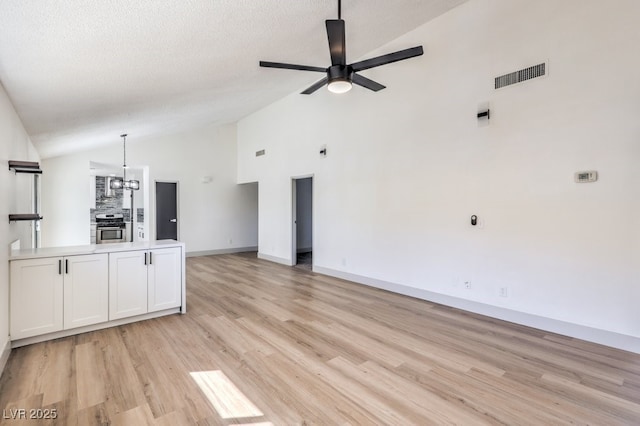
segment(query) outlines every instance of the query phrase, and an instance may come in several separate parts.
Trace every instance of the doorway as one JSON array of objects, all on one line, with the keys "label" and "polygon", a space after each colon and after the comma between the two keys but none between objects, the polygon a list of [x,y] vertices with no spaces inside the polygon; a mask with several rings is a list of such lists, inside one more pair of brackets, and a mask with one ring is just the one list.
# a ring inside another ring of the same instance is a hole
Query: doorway
[{"label": "doorway", "polygon": [[170,182],[156,181],[155,195],[156,205],[156,240],[171,239],[177,241],[179,232],[178,209],[178,182]]},{"label": "doorway", "polygon": [[304,177],[292,179],[293,186],[292,190],[293,200],[292,204],[293,208],[292,251],[292,261],[293,265],[312,271],[313,259],[313,177]]}]

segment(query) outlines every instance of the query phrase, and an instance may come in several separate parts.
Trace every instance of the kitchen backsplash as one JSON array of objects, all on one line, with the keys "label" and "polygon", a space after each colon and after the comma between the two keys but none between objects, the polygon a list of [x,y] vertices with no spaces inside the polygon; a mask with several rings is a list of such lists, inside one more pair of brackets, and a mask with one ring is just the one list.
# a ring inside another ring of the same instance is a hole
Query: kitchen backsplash
[{"label": "kitchen backsplash", "polygon": [[[96,176],[96,209],[88,209],[91,216],[91,223],[95,223],[96,219],[96,214],[115,214],[122,213],[125,222],[129,222],[131,217],[131,209],[122,208],[124,195],[124,191],[122,188],[113,190],[113,196],[108,197],[106,192],[107,178],[106,176]],[[136,208],[136,219],[138,223],[144,223],[144,208]]]},{"label": "kitchen backsplash", "polygon": [[96,211],[99,213],[106,213],[110,214],[115,213],[121,213],[123,204],[123,189],[119,189],[113,190],[114,196],[106,196],[106,183],[107,177],[103,176],[96,176]]},{"label": "kitchen backsplash", "polygon": [[[96,209],[90,209],[90,219],[92,223],[95,222],[95,214],[123,214],[125,223],[129,221],[131,212],[130,209],[123,209],[123,196],[124,192],[123,189],[119,189],[113,190],[114,196],[106,196],[106,185],[107,177],[103,176],[96,176]],[[138,211],[138,217],[140,216],[140,212]]]}]

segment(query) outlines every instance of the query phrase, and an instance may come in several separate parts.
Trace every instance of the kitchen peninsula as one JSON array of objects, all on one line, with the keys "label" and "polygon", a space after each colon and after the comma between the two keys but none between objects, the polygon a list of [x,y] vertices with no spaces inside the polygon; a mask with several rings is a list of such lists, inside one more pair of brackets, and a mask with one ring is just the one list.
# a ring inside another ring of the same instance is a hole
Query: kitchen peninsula
[{"label": "kitchen peninsula", "polygon": [[10,253],[10,332],[13,348],[38,342],[167,315],[186,312],[185,244],[171,239],[152,242],[141,242],[15,250]]}]

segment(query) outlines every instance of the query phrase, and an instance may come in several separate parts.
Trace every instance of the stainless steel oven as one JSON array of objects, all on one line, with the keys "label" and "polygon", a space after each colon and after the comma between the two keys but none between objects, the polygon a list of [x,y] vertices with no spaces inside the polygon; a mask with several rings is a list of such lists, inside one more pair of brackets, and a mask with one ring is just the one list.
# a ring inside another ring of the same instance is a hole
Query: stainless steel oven
[{"label": "stainless steel oven", "polygon": [[96,214],[96,244],[112,243],[127,242],[127,237],[126,226],[124,221],[123,214]]},{"label": "stainless steel oven", "polygon": [[96,229],[96,244],[112,243],[121,242],[126,242],[126,228],[122,227],[101,227]]}]

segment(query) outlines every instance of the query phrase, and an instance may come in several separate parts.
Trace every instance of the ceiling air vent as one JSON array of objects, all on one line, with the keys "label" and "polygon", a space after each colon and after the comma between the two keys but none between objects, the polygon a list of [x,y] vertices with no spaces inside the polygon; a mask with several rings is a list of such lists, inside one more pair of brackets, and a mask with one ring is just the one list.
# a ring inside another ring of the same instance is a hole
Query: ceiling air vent
[{"label": "ceiling air vent", "polygon": [[535,78],[543,76],[546,74],[546,63],[542,63],[537,65],[522,69],[521,70],[506,74],[495,78],[495,89],[497,89],[518,83]]}]

